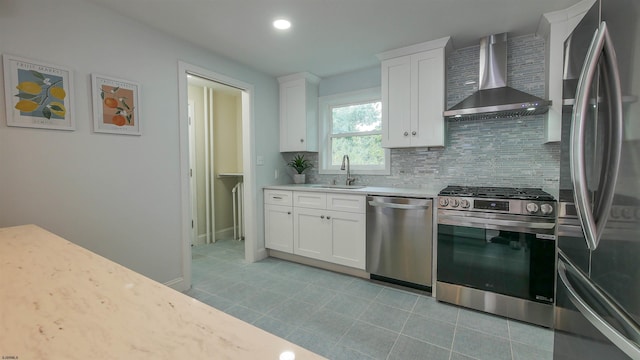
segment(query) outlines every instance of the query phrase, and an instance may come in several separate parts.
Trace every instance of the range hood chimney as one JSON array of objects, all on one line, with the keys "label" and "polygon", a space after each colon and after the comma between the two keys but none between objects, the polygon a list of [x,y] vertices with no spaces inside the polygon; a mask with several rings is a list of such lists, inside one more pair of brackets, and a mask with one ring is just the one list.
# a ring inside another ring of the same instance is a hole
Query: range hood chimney
[{"label": "range hood chimney", "polygon": [[506,86],[507,72],[507,32],[482,38],[480,42],[480,67],[479,90],[461,102],[444,112],[445,118],[471,120],[515,117],[542,114],[548,111],[551,102],[515,89]]}]

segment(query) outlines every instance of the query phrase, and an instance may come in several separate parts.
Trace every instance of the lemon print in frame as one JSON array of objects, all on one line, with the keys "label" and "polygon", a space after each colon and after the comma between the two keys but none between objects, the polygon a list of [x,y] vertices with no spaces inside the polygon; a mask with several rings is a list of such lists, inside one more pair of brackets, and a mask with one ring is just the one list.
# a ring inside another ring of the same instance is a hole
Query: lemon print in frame
[{"label": "lemon print in frame", "polygon": [[37,109],[39,106],[37,103],[31,100],[26,100],[22,99],[24,100],[19,100],[17,104],[14,107],[22,112],[31,112]]},{"label": "lemon print in frame", "polygon": [[45,74],[35,70],[18,69],[18,84],[16,87],[18,93],[14,95],[19,99],[15,105],[15,108],[20,111],[21,115],[50,119],[65,119],[66,111],[64,101],[66,94],[62,77],[50,74]]},{"label": "lemon print in frame", "polygon": [[56,115],[62,118],[64,118],[66,111],[66,110],[63,104],[59,102],[53,101],[51,103],[47,105],[51,112]]},{"label": "lemon print in frame", "polygon": [[36,83],[31,81],[22,81],[24,82],[20,82],[16,88],[21,91],[27,94],[36,95],[41,93],[42,91],[42,87]]},{"label": "lemon print in frame", "polygon": [[62,100],[66,97],[66,93],[64,89],[61,87],[53,86],[50,90],[51,95],[56,98]]}]

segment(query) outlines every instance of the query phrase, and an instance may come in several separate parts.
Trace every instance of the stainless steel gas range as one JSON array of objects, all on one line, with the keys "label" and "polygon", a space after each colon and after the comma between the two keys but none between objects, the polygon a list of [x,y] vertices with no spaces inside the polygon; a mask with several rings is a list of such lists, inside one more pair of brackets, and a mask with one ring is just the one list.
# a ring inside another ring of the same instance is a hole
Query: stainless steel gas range
[{"label": "stainless steel gas range", "polygon": [[537,188],[477,187],[449,186],[439,193],[437,218],[438,222],[436,298],[441,301],[553,328],[553,315],[556,244],[555,230],[556,224],[556,202],[553,196]]}]

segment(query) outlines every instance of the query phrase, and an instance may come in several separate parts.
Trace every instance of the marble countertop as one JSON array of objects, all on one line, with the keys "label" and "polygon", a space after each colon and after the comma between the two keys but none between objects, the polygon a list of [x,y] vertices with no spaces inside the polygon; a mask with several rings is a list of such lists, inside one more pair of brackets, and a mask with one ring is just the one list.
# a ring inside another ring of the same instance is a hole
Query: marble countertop
[{"label": "marble countertop", "polygon": [[4,359],[253,359],[278,359],[283,351],[295,352],[295,359],[323,359],[322,357],[213,308],[33,225],[27,225],[0,229],[0,335],[0,356]]},{"label": "marble countertop", "polygon": [[332,192],[384,196],[401,196],[423,198],[435,198],[442,188],[441,186],[428,186],[417,188],[383,187],[370,186],[345,188],[340,188],[332,187],[332,185],[320,184],[287,184],[283,185],[270,185],[262,187],[265,189],[283,190],[304,191]]}]

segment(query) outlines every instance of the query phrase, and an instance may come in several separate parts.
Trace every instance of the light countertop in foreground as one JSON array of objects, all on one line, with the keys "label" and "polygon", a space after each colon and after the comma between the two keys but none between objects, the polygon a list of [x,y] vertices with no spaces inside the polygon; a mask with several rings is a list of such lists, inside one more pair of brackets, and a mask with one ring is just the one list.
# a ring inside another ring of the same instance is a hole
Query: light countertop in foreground
[{"label": "light countertop in foreground", "polygon": [[226,314],[33,225],[27,225],[0,229],[0,356],[4,359],[247,359],[278,359],[284,351],[293,351],[296,359],[324,359],[318,355]]},{"label": "light countertop in foreground", "polygon": [[304,191],[332,192],[371,195],[388,196],[400,196],[422,198],[435,198],[443,186],[429,186],[417,188],[382,187],[372,186],[356,186],[348,188],[338,187],[333,187],[333,185],[321,184],[286,184],[284,185],[272,185],[264,186],[264,189],[283,190]]}]

